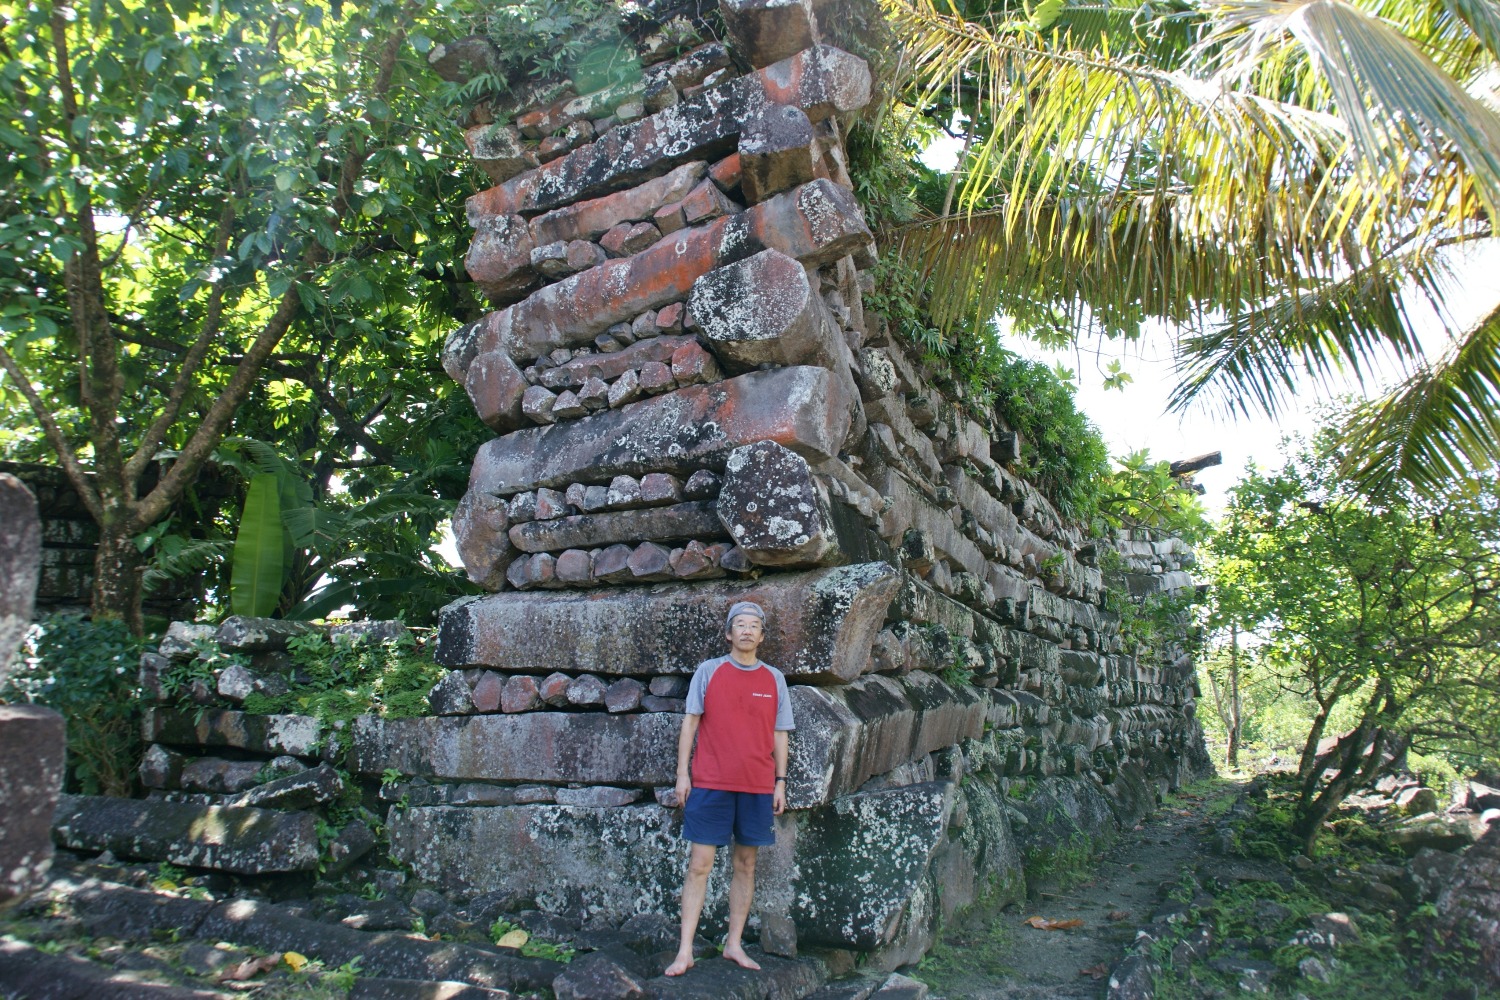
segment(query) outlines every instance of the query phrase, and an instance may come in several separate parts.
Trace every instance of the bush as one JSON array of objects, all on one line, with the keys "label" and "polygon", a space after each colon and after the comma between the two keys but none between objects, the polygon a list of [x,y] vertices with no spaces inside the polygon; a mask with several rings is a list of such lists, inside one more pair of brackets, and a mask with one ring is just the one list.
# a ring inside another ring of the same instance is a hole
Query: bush
[{"label": "bush", "polygon": [[0,701],[42,704],[61,713],[67,725],[67,774],[65,786],[71,792],[125,796],[131,793],[140,756],[138,662],[149,641],[131,634],[123,620],[92,621],[80,615],[55,615],[42,618],[28,634],[20,665],[0,693]]}]

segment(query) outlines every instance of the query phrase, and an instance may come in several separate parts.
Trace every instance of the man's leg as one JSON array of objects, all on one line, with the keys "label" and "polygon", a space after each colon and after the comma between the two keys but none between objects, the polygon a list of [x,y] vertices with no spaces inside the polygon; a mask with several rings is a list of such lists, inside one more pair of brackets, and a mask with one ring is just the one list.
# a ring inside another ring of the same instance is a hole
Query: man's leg
[{"label": "man's leg", "polygon": [[713,845],[692,843],[688,865],[681,896],[681,924],[679,949],[673,961],[664,972],[668,976],[679,976],[693,966],[693,943],[705,898],[707,882],[713,868],[717,848]]},{"label": "man's leg", "polygon": [[742,967],[754,970],[761,967],[744,952],[741,938],[753,900],[757,847],[735,843],[733,847],[733,873],[729,895],[729,925],[723,953],[724,958],[732,960]]}]

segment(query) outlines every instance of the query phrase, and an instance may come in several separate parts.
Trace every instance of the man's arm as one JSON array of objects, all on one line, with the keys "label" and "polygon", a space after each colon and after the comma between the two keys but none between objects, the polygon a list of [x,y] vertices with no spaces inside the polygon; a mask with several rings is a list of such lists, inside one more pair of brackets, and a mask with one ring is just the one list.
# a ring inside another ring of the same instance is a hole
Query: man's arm
[{"label": "man's arm", "polygon": [[[788,732],[784,730],[774,731],[773,756],[775,764],[775,772],[778,777],[787,775],[789,748]],[[785,810],[787,781],[777,780],[773,794],[773,814],[780,815]]]},{"label": "man's arm", "polygon": [[675,789],[679,807],[684,806],[691,791],[690,764],[692,750],[702,715],[688,713],[684,714],[678,742],[676,781]]}]

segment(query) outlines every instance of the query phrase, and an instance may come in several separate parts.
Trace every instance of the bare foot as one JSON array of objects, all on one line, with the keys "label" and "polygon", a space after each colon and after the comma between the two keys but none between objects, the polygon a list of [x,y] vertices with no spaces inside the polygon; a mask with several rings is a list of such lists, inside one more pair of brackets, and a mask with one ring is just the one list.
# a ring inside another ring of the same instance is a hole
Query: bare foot
[{"label": "bare foot", "polygon": [[669,977],[674,977],[682,975],[695,964],[691,955],[685,956],[680,955],[675,958],[672,964],[667,967],[664,974]]},{"label": "bare foot", "polygon": [[724,958],[734,962],[742,968],[750,970],[758,970],[762,967],[748,956],[741,946],[725,947],[722,954]]}]

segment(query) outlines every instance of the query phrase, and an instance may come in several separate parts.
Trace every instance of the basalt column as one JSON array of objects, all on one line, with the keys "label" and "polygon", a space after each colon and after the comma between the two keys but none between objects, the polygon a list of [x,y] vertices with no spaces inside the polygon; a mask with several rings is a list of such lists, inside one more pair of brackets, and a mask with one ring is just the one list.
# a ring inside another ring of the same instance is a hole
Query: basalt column
[{"label": "basalt column", "polygon": [[[723,617],[733,601],[759,600],[770,615],[763,657],[787,672],[796,717],[787,812],[760,863],[759,921],[778,939],[861,950],[888,967],[920,957],[940,919],[989,886],[1019,886],[1030,819],[1006,792],[1024,785],[1041,816],[1073,816],[1081,829],[1101,832],[1148,809],[1156,789],[1176,781],[1196,729],[1188,674],[1124,655],[1090,542],[1006,466],[1007,427],[966,399],[945,393],[863,305],[877,252],[848,172],[843,140],[875,89],[867,60],[832,43],[846,6],[723,0],[708,24],[680,20],[638,29],[639,79],[589,94],[563,80],[530,106],[474,108],[469,147],[495,183],[467,202],[474,237],[465,265],[496,308],[449,338],[442,361],[497,436],[480,449],[453,525],[467,574],[491,594],[458,602],[442,612],[438,657],[450,670],[427,718],[356,721],[353,767],[405,799],[389,818],[392,852],[423,878],[464,893],[513,889],[547,909],[673,913],[685,855],[672,795],[676,736],[692,666],[723,649]],[[726,877],[710,883],[720,913]]]}]

